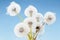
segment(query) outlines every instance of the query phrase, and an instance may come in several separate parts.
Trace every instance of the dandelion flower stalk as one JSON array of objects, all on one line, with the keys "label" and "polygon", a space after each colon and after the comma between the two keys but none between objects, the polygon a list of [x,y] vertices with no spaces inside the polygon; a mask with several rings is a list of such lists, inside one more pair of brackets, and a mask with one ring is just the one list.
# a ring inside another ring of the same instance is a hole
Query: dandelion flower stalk
[{"label": "dandelion flower stalk", "polygon": [[17,16],[17,18],[18,16],[22,23],[23,20],[23,17],[22,16],[18,14]]},{"label": "dandelion flower stalk", "polygon": [[[32,28],[33,27],[30,27],[30,31],[28,35],[28,39],[31,40],[33,40]],[[30,24],[30,26],[31,26],[31,25]]]},{"label": "dandelion flower stalk", "polygon": [[33,40],[32,32],[32,28],[30,28],[30,33],[29,31],[28,38],[29,40]]}]

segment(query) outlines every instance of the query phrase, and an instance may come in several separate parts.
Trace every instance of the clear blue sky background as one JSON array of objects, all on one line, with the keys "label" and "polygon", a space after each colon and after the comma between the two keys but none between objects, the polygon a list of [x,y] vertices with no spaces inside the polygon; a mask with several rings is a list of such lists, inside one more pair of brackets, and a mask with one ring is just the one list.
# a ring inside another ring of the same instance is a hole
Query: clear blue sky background
[{"label": "clear blue sky background", "polygon": [[37,40],[41,40],[39,39],[44,40],[60,40],[60,0],[0,0],[0,40],[26,40],[26,38],[19,38],[15,36],[14,31],[13,31],[16,24],[20,22],[21,22],[19,18],[17,16],[13,17],[12,17],[8,15],[6,15],[6,8],[10,3],[10,2],[14,1],[18,3],[21,7],[21,12],[20,13],[23,17],[23,18],[27,17],[24,15],[24,11],[26,7],[30,5],[34,5],[38,10],[39,13],[40,11],[43,15],[48,11],[55,12],[56,14],[56,16],[57,18],[55,23],[51,25],[50,26],[46,25],[45,30],[44,36],[43,34],[40,38],[40,34],[37,39]]}]

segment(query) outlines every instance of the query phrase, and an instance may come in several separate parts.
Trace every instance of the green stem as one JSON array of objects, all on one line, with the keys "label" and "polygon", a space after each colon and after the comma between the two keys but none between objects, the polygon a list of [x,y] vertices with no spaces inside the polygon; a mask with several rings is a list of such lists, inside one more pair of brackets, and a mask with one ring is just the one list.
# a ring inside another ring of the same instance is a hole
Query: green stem
[{"label": "green stem", "polygon": [[17,16],[18,16],[22,23],[23,20],[23,17],[22,16],[18,14]]},{"label": "green stem", "polygon": [[31,40],[33,40],[32,28],[33,27],[30,27],[30,31],[28,35],[28,39]]},{"label": "green stem", "polygon": [[33,39],[32,34],[32,28],[31,26],[30,31],[31,40],[33,40],[32,37]]}]

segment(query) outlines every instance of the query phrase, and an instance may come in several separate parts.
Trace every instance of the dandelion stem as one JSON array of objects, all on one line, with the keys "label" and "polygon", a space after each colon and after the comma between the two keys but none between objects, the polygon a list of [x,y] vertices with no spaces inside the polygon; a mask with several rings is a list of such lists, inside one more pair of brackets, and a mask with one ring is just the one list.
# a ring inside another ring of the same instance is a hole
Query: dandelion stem
[{"label": "dandelion stem", "polygon": [[36,40],[37,37],[39,33],[39,31],[36,33],[35,33],[33,37],[34,37],[34,40]]},{"label": "dandelion stem", "polygon": [[31,35],[31,40],[33,40],[32,31],[32,27],[30,27],[30,35],[31,33],[30,37]]},{"label": "dandelion stem", "polygon": [[34,40],[32,34],[32,27],[30,27],[30,31],[28,35],[28,39],[30,40]]},{"label": "dandelion stem", "polygon": [[18,16],[22,23],[23,20],[23,17],[22,16],[18,14],[17,16]]}]

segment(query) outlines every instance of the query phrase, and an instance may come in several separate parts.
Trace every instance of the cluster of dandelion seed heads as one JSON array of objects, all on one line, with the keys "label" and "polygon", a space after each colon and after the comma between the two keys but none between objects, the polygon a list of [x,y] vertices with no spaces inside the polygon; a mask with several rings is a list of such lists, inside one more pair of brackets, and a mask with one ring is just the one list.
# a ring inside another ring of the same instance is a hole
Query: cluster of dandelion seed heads
[{"label": "cluster of dandelion seed heads", "polygon": [[[30,32],[30,28],[32,28],[32,33],[35,34],[33,33],[38,33],[38,31],[41,35],[42,33],[43,35],[44,29],[45,24],[49,24],[47,25],[54,23],[56,19],[56,17],[55,13],[51,12],[46,12],[46,14],[44,16],[40,13],[38,11],[33,5],[29,5],[25,10],[24,13],[26,17],[23,22],[18,23],[15,27],[14,30],[14,32],[18,38],[19,37],[28,36],[26,35]],[[11,16],[15,16],[19,14],[21,10],[21,9],[20,5],[15,2],[11,2],[9,6],[7,8],[7,14]]]}]

